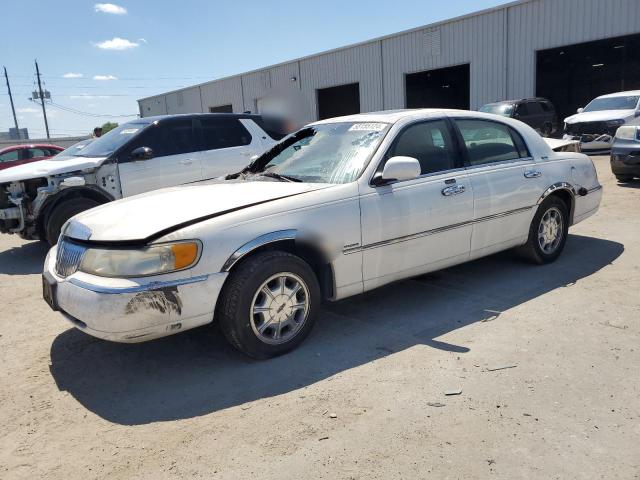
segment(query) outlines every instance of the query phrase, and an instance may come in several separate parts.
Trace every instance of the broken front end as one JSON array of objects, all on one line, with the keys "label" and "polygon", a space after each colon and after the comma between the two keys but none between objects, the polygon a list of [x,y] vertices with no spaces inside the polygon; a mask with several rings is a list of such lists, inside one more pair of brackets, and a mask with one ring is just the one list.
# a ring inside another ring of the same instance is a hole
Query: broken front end
[{"label": "broken front end", "polygon": [[565,124],[565,133],[563,137],[564,140],[576,140],[580,141],[581,150],[585,153],[606,153],[610,151],[611,147],[616,131],[624,122],[623,120],[616,120],[614,121],[582,122],[570,123]]}]

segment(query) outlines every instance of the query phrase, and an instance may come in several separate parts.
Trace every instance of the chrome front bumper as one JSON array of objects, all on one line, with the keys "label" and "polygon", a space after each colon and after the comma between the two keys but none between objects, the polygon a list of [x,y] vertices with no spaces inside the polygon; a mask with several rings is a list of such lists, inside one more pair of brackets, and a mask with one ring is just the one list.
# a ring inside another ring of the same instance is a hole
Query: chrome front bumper
[{"label": "chrome front bumper", "polygon": [[47,302],[76,327],[89,334],[99,338],[120,342],[134,343],[162,337],[212,322],[217,298],[228,273],[224,272],[206,275],[190,276],[190,270],[172,274],[134,279],[119,279],[99,277],[78,271],[63,279],[55,270],[57,247],[53,247],[46,257],[43,274],[43,288],[51,287],[48,293],[55,297]]}]

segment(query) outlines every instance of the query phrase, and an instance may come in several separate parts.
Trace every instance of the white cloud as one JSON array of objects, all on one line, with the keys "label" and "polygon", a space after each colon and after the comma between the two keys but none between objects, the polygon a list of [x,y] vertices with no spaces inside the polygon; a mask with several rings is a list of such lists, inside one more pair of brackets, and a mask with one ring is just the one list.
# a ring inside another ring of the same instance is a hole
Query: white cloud
[{"label": "white cloud", "polygon": [[93,80],[101,81],[116,80],[118,78],[112,75],[95,75],[93,78]]},{"label": "white cloud", "polygon": [[139,38],[138,41],[145,44],[148,44],[148,41],[144,38]]},{"label": "white cloud", "polygon": [[19,113],[37,113],[41,110],[39,110],[33,107],[27,107],[23,108],[18,108],[15,110]]},{"label": "white cloud", "polygon": [[135,48],[139,46],[139,43],[128,41],[130,40],[120,38],[115,36],[113,39],[100,42],[94,43],[94,45],[101,49],[110,50],[125,50]]},{"label": "white cloud", "polygon": [[66,79],[71,79],[82,78],[84,75],[82,73],[78,73],[70,72],[69,73],[65,73],[62,77]]},{"label": "white cloud", "polygon": [[94,7],[96,12],[109,13],[107,14],[123,15],[127,13],[127,9],[121,6],[109,3],[98,3],[94,5]]}]

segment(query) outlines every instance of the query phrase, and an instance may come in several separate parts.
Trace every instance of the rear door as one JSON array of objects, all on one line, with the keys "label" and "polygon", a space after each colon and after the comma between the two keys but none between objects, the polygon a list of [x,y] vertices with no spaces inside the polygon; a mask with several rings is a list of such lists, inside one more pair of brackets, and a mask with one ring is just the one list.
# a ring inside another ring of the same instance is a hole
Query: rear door
[{"label": "rear door", "polygon": [[198,155],[202,168],[202,179],[208,179],[239,171],[249,163],[252,156],[260,154],[264,149],[261,138],[252,127],[252,121],[231,117],[211,115],[213,116],[202,116],[197,120],[200,140],[200,151]]},{"label": "rear door", "polygon": [[[118,159],[120,178],[123,196],[129,196],[165,187],[178,185],[201,180],[201,167],[197,152],[198,148],[192,118],[177,118],[163,121],[159,123],[148,127],[128,143]],[[154,157],[147,160],[133,160],[129,157],[131,152],[138,147],[147,147],[153,149]]]},{"label": "rear door", "polygon": [[506,124],[482,119],[460,118],[455,120],[461,140],[466,150],[467,172],[474,194],[474,223],[471,244],[471,256],[478,256],[500,250],[517,243],[528,235],[532,212],[544,188],[544,177],[541,168],[536,164],[520,134]]}]

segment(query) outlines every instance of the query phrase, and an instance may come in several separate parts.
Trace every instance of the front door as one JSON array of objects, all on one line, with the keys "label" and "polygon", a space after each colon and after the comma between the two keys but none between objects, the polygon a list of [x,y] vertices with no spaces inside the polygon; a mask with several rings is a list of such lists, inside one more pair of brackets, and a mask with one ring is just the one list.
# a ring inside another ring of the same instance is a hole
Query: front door
[{"label": "front door", "polygon": [[[163,121],[148,127],[128,144],[126,149],[119,158],[119,172],[123,197],[129,196],[165,187],[173,186],[197,181],[202,179],[202,171],[199,157],[197,152],[198,148],[191,119],[178,118]],[[129,156],[130,152],[139,147],[148,147],[152,149],[154,155],[151,159],[134,161]]]},{"label": "front door", "polygon": [[521,136],[512,128],[500,122],[475,119],[456,119],[454,122],[460,132],[467,154],[468,161],[467,174],[474,191],[474,225],[471,246],[472,256],[479,256],[501,250],[519,242],[528,235],[533,210],[544,189],[545,181],[543,171],[531,155]]},{"label": "front door", "polygon": [[473,214],[473,191],[458,154],[449,122],[445,120],[413,123],[401,131],[387,153],[385,159],[395,156],[407,156],[418,159],[421,165],[421,176],[417,179],[376,187],[368,185],[361,193],[361,206],[363,273],[365,290],[377,287],[394,280],[419,274],[465,260],[469,254]]}]

